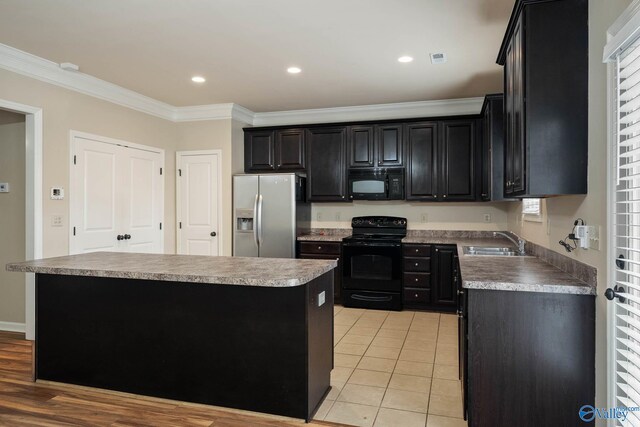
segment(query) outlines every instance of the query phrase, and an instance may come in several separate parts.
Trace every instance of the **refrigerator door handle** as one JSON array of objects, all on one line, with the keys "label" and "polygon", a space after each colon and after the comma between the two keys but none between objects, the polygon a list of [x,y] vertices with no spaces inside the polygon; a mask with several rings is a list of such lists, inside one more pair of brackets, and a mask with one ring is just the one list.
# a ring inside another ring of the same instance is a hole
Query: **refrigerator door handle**
[{"label": "refrigerator door handle", "polygon": [[259,194],[258,199],[258,210],[257,214],[258,220],[258,243],[260,246],[263,242],[262,233],[262,212],[263,196]]},{"label": "refrigerator door handle", "polygon": [[259,222],[258,203],[259,199],[259,195],[257,194],[256,194],[254,202],[254,206],[253,213],[254,220],[253,229],[254,241],[257,247],[259,247],[258,226]]}]

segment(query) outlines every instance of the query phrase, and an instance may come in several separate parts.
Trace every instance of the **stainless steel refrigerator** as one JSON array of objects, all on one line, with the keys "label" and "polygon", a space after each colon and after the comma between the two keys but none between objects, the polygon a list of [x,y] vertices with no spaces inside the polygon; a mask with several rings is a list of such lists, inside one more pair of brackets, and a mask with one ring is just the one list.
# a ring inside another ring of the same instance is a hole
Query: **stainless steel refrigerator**
[{"label": "stainless steel refrigerator", "polygon": [[251,257],[295,258],[297,236],[309,231],[311,216],[310,204],[306,200],[306,179],[302,175],[290,173],[291,174],[269,174],[259,175],[253,174],[237,175],[233,176],[233,208],[234,222],[233,255]]}]

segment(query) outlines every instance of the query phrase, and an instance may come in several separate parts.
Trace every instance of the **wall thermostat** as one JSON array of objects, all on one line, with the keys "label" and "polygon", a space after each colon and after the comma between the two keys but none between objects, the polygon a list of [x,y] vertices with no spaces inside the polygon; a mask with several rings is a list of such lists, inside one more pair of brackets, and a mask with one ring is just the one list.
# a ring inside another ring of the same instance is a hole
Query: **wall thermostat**
[{"label": "wall thermostat", "polygon": [[60,187],[52,187],[51,189],[51,193],[50,198],[53,200],[60,200],[64,199],[64,189]]},{"label": "wall thermostat", "polygon": [[10,189],[9,188],[9,183],[0,183],[0,193],[9,193]]}]

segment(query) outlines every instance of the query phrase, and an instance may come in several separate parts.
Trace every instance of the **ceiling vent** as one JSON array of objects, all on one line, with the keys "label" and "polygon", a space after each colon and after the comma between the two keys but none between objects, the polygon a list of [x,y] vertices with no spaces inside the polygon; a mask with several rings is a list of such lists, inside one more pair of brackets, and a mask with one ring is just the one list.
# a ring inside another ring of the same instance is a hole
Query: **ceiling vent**
[{"label": "ceiling vent", "polygon": [[434,64],[439,64],[446,63],[447,61],[446,54],[444,53],[431,53],[430,55],[431,63]]}]

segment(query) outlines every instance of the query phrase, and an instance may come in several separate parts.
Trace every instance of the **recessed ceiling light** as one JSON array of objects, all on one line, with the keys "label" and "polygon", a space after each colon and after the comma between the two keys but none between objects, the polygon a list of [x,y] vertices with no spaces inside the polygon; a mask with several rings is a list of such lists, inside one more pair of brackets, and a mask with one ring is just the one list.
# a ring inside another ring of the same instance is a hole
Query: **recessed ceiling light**
[{"label": "recessed ceiling light", "polygon": [[207,80],[204,77],[200,76],[193,76],[191,80],[196,83],[203,83]]},{"label": "recessed ceiling light", "polygon": [[287,70],[288,73],[293,74],[297,74],[301,72],[302,71],[301,68],[297,67],[293,66],[295,67],[289,67]]},{"label": "recessed ceiling light", "polygon": [[398,61],[402,63],[408,63],[413,61],[414,59],[413,57],[409,56],[402,56],[398,58]]}]

